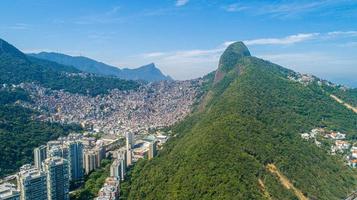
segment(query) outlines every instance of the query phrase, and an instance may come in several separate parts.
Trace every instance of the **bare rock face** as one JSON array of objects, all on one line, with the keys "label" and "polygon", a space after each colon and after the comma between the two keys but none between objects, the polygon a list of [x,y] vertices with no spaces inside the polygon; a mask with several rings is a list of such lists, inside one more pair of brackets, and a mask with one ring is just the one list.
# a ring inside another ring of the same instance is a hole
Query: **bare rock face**
[{"label": "bare rock face", "polygon": [[241,59],[248,56],[252,56],[251,55],[248,48],[247,48],[243,42],[239,41],[229,45],[220,58],[218,69],[215,75],[214,83],[216,83],[223,79],[226,73],[230,71],[235,68]]}]

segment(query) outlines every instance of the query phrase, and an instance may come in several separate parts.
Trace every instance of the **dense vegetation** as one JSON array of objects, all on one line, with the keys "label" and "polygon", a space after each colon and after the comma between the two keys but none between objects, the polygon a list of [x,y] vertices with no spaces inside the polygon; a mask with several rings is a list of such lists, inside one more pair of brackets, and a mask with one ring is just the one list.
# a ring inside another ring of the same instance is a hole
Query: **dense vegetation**
[{"label": "dense vegetation", "polygon": [[[357,187],[356,175],[339,158],[328,155],[325,150],[307,141],[301,139],[299,133],[318,127],[341,131],[350,135],[357,135],[357,115],[331,99],[316,83],[309,86],[290,81],[286,77],[291,71],[263,60],[248,56],[241,43],[237,43],[227,49],[221,59],[217,73],[224,73],[224,77],[214,83],[209,91],[209,98],[204,98],[204,109],[200,109],[185,120],[174,127],[172,132],[177,135],[170,140],[156,158],[149,161],[144,161],[135,167],[131,175],[128,199],[268,199],[297,199],[293,191],[283,186],[276,175],[271,173],[267,169],[267,165],[271,163],[277,166],[278,170],[289,179],[291,183],[310,199],[341,199]],[[230,56],[240,55],[239,59]]]},{"label": "dense vegetation", "polygon": [[85,182],[83,187],[71,194],[71,199],[74,200],[86,200],[95,198],[97,196],[100,189],[103,185],[105,181],[106,178],[110,176],[110,170],[111,160],[109,159],[104,159],[101,164],[101,168],[97,169],[89,174],[86,178]]},{"label": "dense vegetation", "polygon": [[139,87],[139,83],[132,81],[111,77],[98,76],[80,73],[76,68],[62,65],[56,63],[27,56],[6,42],[0,39],[0,83],[17,84],[24,82],[34,82],[48,88],[59,90],[62,89],[72,93],[88,94],[93,96],[108,93],[108,90],[114,89],[125,90],[135,89]]},{"label": "dense vegetation", "polygon": [[13,172],[17,171],[20,166],[27,163],[31,163],[33,160],[33,148],[64,135],[68,134],[71,131],[76,131],[80,130],[78,126],[72,125],[63,126],[59,124],[39,121],[33,119],[37,114],[33,111],[16,104],[15,103],[20,100],[23,101],[27,101],[30,99],[26,93],[26,92],[20,89],[7,90],[3,89],[0,92],[0,147],[1,151],[0,156],[0,177]]},{"label": "dense vegetation", "polygon": [[345,88],[337,87],[339,86],[334,87],[323,85],[322,87],[325,91],[334,95],[341,99],[345,102],[355,107],[357,107],[357,88]]}]

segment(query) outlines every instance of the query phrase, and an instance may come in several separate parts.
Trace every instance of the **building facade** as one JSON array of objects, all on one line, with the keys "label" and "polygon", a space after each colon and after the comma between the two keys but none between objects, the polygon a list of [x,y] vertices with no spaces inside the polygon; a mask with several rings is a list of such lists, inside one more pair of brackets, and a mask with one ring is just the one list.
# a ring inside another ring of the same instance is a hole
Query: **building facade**
[{"label": "building facade", "polygon": [[46,159],[43,164],[43,168],[46,174],[47,178],[47,188],[48,200],[69,200],[69,171],[68,162],[67,160],[60,157],[52,157]]},{"label": "building facade", "polygon": [[34,149],[34,164],[36,168],[40,170],[42,166],[42,162],[47,158],[47,147],[45,145],[41,145],[41,146]]},{"label": "building facade", "polygon": [[115,159],[111,165],[110,168],[110,176],[113,177],[120,179],[121,175],[120,171],[121,171],[120,161],[117,159]]},{"label": "building facade", "polygon": [[83,161],[85,174],[89,174],[92,170],[96,169],[96,164],[97,160],[96,162],[97,157],[95,153],[96,152],[90,151],[85,151],[83,155]]},{"label": "building facade", "polygon": [[47,200],[47,178],[45,173],[38,169],[33,167],[30,165],[26,165],[22,167],[21,166],[18,176],[18,185],[20,192],[20,199],[23,200]]},{"label": "building facade", "polygon": [[151,159],[155,157],[157,153],[157,141],[154,141],[149,144],[148,155],[148,159]]},{"label": "building facade", "polygon": [[79,141],[72,141],[68,143],[68,154],[67,158],[69,162],[69,168],[70,176],[70,180],[74,181],[78,181],[83,180],[84,176],[84,174],[83,167],[84,169],[83,162],[83,144]]},{"label": "building facade", "polygon": [[20,194],[15,185],[10,183],[2,183],[4,184],[0,184],[0,199],[3,200],[20,200]]}]

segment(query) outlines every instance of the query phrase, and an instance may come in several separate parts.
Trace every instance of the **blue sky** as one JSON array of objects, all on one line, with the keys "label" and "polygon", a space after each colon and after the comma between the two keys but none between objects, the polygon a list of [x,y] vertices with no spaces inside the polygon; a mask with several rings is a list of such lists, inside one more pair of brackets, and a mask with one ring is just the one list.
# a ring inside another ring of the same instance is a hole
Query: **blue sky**
[{"label": "blue sky", "polygon": [[165,73],[177,79],[187,79],[201,76],[217,68],[218,59],[225,47],[233,41],[241,40],[245,42],[254,56],[263,58],[303,73],[310,73],[335,82],[357,87],[357,0],[326,0],[322,1],[300,0],[278,1],[235,0],[72,0],[1,0],[0,5],[0,37],[26,52],[54,51],[74,55],[82,55],[120,67],[135,67],[154,62]]}]

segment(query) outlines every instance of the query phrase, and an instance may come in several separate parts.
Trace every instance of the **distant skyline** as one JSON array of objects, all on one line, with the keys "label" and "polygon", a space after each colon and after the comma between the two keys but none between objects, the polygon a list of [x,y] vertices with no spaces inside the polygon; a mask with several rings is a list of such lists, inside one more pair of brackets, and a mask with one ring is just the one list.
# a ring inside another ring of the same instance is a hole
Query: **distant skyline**
[{"label": "distant skyline", "polygon": [[165,73],[178,80],[200,77],[216,69],[219,57],[228,44],[234,41],[244,41],[253,55],[273,62],[302,73],[308,73],[341,84],[357,88],[357,0],[326,0],[322,1],[300,0],[261,1],[255,0],[103,0],[64,0],[60,1],[50,0],[2,0],[1,5],[0,37],[14,45],[24,52],[36,52],[45,51],[84,56],[115,66],[133,68],[153,62]]}]

